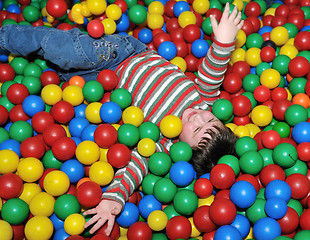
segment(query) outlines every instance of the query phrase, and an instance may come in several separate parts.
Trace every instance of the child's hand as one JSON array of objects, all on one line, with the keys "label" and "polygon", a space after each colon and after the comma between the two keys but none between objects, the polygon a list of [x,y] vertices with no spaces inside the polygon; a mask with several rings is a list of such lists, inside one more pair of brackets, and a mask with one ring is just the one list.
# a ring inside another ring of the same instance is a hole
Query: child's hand
[{"label": "child's hand", "polygon": [[95,223],[96,223],[91,229],[89,232],[92,234],[95,232],[107,222],[107,227],[105,231],[108,237],[109,236],[111,232],[114,225],[116,215],[120,213],[122,209],[122,205],[119,203],[115,201],[111,200],[102,200],[97,206],[96,208],[93,208],[86,211],[82,214],[85,215],[94,214],[94,215],[90,220],[85,223],[84,228],[86,228],[91,225]]},{"label": "child's hand", "polygon": [[216,40],[222,43],[230,43],[234,41],[237,34],[240,29],[242,28],[243,24],[243,19],[241,22],[241,12],[238,12],[237,6],[235,6],[231,14],[229,16],[229,3],[227,3],[221,18],[220,22],[218,24],[215,17],[211,15],[210,17],[214,35]]}]

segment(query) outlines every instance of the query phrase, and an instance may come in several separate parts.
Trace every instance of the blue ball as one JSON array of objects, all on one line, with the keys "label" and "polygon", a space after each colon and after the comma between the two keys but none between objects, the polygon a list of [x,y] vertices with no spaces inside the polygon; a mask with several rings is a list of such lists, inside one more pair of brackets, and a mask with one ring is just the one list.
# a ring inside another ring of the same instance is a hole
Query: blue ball
[{"label": "blue ball", "polygon": [[256,76],[256,67],[251,67],[250,72],[250,74],[255,74]]},{"label": "blue ball", "polygon": [[241,214],[237,214],[235,219],[230,225],[234,227],[238,230],[241,235],[242,239],[243,239],[249,234],[250,228],[250,223],[248,219],[243,215]]},{"label": "blue ball", "polygon": [[230,225],[224,225],[220,227],[216,230],[214,237],[214,240],[242,240],[242,238],[240,232],[234,227]]},{"label": "blue ball", "polygon": [[58,229],[57,232],[56,230],[53,236],[53,240],[64,240],[70,237],[71,236],[67,233],[66,232],[64,229],[65,228],[60,228],[62,229]]},{"label": "blue ball", "polygon": [[116,222],[122,227],[130,227],[131,225],[139,220],[139,211],[138,207],[134,204],[129,202],[126,202],[124,208],[124,209],[120,215],[116,218]]},{"label": "blue ball", "polygon": [[151,30],[147,28],[143,28],[145,29],[142,29],[139,31],[138,38],[140,41],[146,44],[149,44],[153,39],[153,34]]},{"label": "blue ball", "polygon": [[81,104],[79,105],[75,107],[74,106],[75,114],[75,118],[79,117],[84,118],[86,118],[85,113],[85,112],[87,105],[85,104]]},{"label": "blue ball", "polygon": [[286,203],[290,200],[291,196],[291,189],[290,187],[285,181],[281,180],[274,180],[270,182],[269,182],[266,187],[265,190],[265,196],[267,200],[274,197],[278,197],[283,199]]},{"label": "blue ball", "polygon": [[0,145],[0,150],[4,150],[5,149],[14,151],[19,157],[21,157],[20,148],[20,143],[17,141],[13,139],[6,139],[8,140],[4,140]]},{"label": "blue ball", "polygon": [[26,97],[23,102],[22,105],[24,111],[28,116],[33,117],[37,112],[44,111],[45,109],[45,104],[41,97],[40,97],[36,95],[30,95]]},{"label": "blue ball", "polygon": [[54,228],[56,231],[64,227],[64,221],[63,221],[57,217],[55,213],[54,213],[50,216],[50,220],[52,221]]},{"label": "blue ball", "polygon": [[292,134],[293,139],[299,144],[305,142],[310,142],[310,123],[308,122],[299,122],[293,127]]},{"label": "blue ball", "polygon": [[310,26],[304,26],[300,31],[300,32],[305,31],[306,31],[310,30]]},{"label": "blue ball", "polygon": [[119,32],[124,32],[129,28],[130,24],[130,22],[128,16],[126,14],[122,14],[120,19],[116,21],[116,30]]},{"label": "blue ball", "polygon": [[11,13],[16,13],[17,14],[21,13],[21,10],[19,6],[15,4],[11,4],[7,6],[6,10]]},{"label": "blue ball", "polygon": [[271,32],[273,28],[270,26],[263,26],[263,27],[259,29],[258,33],[261,35],[265,33],[270,33]]},{"label": "blue ball", "polygon": [[167,60],[171,60],[172,59],[176,56],[177,52],[177,48],[175,44],[173,42],[169,41],[165,41],[160,44],[158,48],[158,54]]},{"label": "blue ball", "polygon": [[193,181],[195,173],[195,171],[192,165],[189,163],[185,161],[179,161],[174,164],[171,166],[169,174],[170,178],[174,184],[175,184],[179,187],[183,187],[187,186]]},{"label": "blue ball", "polygon": [[175,16],[175,17],[179,17],[180,14],[185,11],[190,11],[190,5],[185,1],[179,1],[175,3],[173,7],[173,12]]},{"label": "blue ball", "polygon": [[281,235],[281,228],[279,223],[274,219],[268,217],[264,217],[256,221],[253,227],[253,233],[256,240],[272,240],[277,237]]},{"label": "blue ball", "polygon": [[3,6],[3,2],[1,0],[0,2],[0,10],[2,10]]},{"label": "blue ball", "polygon": [[238,181],[233,184],[230,190],[230,198],[231,200],[237,207],[242,208],[247,208],[249,207],[255,202],[257,194],[255,187],[250,183],[247,181]]},{"label": "blue ball", "polygon": [[70,160],[68,160],[63,163],[60,169],[62,171],[69,177],[70,183],[76,183],[81,179],[82,179],[85,173],[85,170],[83,164],[81,164],[78,160],[72,159]]},{"label": "blue ball", "polygon": [[77,147],[82,141],[80,138],[76,137],[71,137],[72,141],[73,139],[76,144]]},{"label": "blue ball", "polygon": [[86,127],[90,125],[89,121],[85,118],[79,117],[74,117],[69,123],[68,128],[69,126],[69,131],[71,135],[71,136],[76,137],[81,137],[81,135],[83,131]]},{"label": "blue ball", "polygon": [[143,218],[147,219],[150,213],[156,210],[162,210],[162,204],[156,199],[154,195],[145,195],[147,196],[143,196],[143,197],[140,201],[138,206],[140,213],[140,214]]},{"label": "blue ball", "polygon": [[281,198],[278,197],[268,198],[265,204],[265,211],[267,215],[268,216],[274,219],[279,219],[283,217],[286,214],[287,210],[287,203]]},{"label": "blue ball", "polygon": [[116,123],[121,119],[122,113],[121,107],[116,103],[114,102],[105,102],[100,108],[100,116],[103,121],[111,124]]},{"label": "blue ball", "polygon": [[86,141],[87,140],[95,142],[94,141],[94,133],[95,131],[98,126],[96,125],[91,124],[89,125],[83,129],[83,130],[80,137],[82,141]]},{"label": "blue ball", "polygon": [[198,58],[200,58],[205,57],[208,51],[209,47],[209,45],[207,41],[203,39],[198,39],[194,41],[191,46],[191,51],[194,56]]},{"label": "blue ball", "polygon": [[11,122],[9,122],[5,125],[4,129],[8,132],[9,132],[10,128],[11,127],[13,123]]}]

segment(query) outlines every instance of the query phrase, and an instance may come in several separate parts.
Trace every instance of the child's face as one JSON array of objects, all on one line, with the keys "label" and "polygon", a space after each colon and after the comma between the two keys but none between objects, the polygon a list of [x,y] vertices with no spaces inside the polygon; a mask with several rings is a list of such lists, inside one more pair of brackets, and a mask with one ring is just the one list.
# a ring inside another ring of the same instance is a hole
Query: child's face
[{"label": "child's face", "polygon": [[212,129],[215,131],[214,125],[219,126],[223,125],[221,124],[223,123],[210,112],[211,111],[192,109],[194,108],[187,108],[183,113],[181,118],[183,126],[182,132],[179,136],[180,141],[182,141],[186,142],[193,148],[197,147],[202,137],[208,137],[209,134],[205,133],[207,129]]}]

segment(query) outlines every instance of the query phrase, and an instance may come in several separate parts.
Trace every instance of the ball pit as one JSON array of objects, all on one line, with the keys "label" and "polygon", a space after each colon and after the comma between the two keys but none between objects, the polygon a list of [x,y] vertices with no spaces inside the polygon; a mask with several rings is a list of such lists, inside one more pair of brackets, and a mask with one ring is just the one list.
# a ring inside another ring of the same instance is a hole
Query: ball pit
[{"label": "ball pit", "polygon": [[149,158],[149,172],[139,192],[134,192],[134,203],[127,202],[123,213],[115,225],[123,233],[111,239],[210,239],[214,238],[251,239],[306,239],[309,235],[309,117],[309,41],[309,2],[296,0],[275,1],[268,10],[264,1],[172,1],[110,1],[89,0],[74,4],[70,10],[64,0],[49,0],[44,2],[4,0],[0,4],[0,22],[3,26],[7,24],[22,24],[63,28],[82,28],[95,38],[114,33],[133,35],[176,65],[189,76],[195,76],[199,62],[206,53],[212,41],[211,13],[220,21],[224,3],[229,2],[231,10],[236,4],[245,21],[236,38],[236,42],[222,87],[221,99],[216,101],[212,108],[213,114],[225,123],[239,138],[236,144],[236,156],[224,156],[212,170],[209,179],[202,177],[197,179],[190,163],[192,152],[190,147],[180,141],[172,145],[169,153],[155,152],[154,142],[158,141],[160,133],[169,138],[176,138],[182,130],[182,124],[173,115],[163,119],[160,127],[145,121],[142,111],[132,105],[132,95],[126,89],[115,89],[118,81],[115,71],[105,70],[99,73],[97,79],[87,82],[80,76],[75,76],[67,83],[61,82],[59,77],[42,59],[33,60],[0,53],[0,63],[1,92],[0,107],[0,205],[1,212],[0,229],[2,239],[32,239],[75,239],[86,237],[93,239],[109,239],[99,231],[94,236],[84,232],[83,225],[87,220],[80,214],[85,208],[97,206],[103,190],[112,180],[116,169],[125,166],[130,160],[131,148],[138,146],[138,154]]}]

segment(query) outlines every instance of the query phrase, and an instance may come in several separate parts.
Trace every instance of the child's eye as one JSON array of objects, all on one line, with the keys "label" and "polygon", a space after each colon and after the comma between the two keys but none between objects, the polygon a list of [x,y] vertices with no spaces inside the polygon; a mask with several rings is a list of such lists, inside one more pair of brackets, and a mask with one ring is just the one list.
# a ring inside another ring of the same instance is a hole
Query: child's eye
[{"label": "child's eye", "polygon": [[200,130],[200,127],[199,127],[195,129],[194,132],[196,132]]}]

